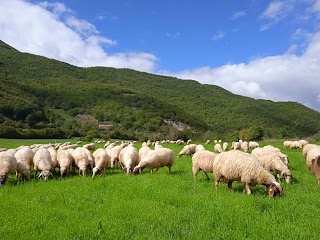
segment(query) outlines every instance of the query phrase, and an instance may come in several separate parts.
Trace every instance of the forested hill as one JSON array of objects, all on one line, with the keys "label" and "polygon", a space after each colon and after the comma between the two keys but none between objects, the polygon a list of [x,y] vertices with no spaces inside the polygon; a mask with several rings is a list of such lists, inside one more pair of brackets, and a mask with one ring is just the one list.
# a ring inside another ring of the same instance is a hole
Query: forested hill
[{"label": "forested hill", "polygon": [[[20,52],[0,41],[0,79],[1,83],[0,120],[0,137],[20,137],[24,138],[39,137],[62,137],[83,136],[89,139],[93,137],[114,138],[128,138],[140,140],[149,139],[169,139],[184,138],[203,139],[223,138],[227,140],[239,138],[256,139],[261,137],[274,138],[307,137],[320,131],[320,113],[294,102],[275,102],[263,100],[258,100],[233,94],[217,86],[203,84],[190,80],[180,80],[176,78],[162,76],[126,69],[119,69],[103,67],[81,68],[54,60],[30,54]],[[107,129],[99,130],[98,124],[107,125]]]}]

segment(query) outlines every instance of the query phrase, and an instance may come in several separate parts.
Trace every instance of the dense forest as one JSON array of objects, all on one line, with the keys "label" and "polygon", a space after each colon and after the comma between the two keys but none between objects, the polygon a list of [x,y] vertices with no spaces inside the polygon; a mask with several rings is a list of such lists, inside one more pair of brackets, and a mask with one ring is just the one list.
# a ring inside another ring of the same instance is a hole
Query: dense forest
[{"label": "dense forest", "polygon": [[[80,68],[61,62],[43,57],[20,52],[0,41],[0,137],[11,138],[64,138],[79,137],[89,140],[93,138],[110,138],[146,140],[189,138],[201,140],[222,138],[227,140],[273,138],[301,138],[320,134],[320,113],[294,102],[275,102],[264,100],[258,100],[233,94],[217,86],[204,84],[191,80],[182,80],[175,78],[151,74],[128,69],[119,69],[104,67]],[[109,127],[101,129],[98,125],[105,125]]]}]

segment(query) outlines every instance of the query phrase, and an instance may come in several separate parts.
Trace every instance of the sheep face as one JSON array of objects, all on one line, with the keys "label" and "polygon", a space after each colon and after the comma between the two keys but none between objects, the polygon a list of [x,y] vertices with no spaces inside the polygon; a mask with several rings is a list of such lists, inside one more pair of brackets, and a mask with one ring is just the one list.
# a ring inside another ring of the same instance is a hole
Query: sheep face
[{"label": "sheep face", "polygon": [[281,195],[282,189],[280,185],[281,184],[275,183],[273,183],[267,187],[267,189],[269,197],[273,197],[277,196],[280,197]]},{"label": "sheep face", "polygon": [[137,174],[141,174],[142,170],[142,168],[137,166],[136,167],[135,166],[132,172],[132,173],[136,175]]},{"label": "sheep face", "polygon": [[291,182],[291,177],[292,177],[291,173],[286,171],[282,171],[280,175],[281,177],[285,178],[286,182],[289,183]]},{"label": "sheep face", "polygon": [[0,175],[0,186],[4,186],[6,182],[6,181],[8,178],[8,176],[6,175]]},{"label": "sheep face", "polygon": [[53,176],[51,172],[49,171],[42,171],[39,176],[39,179],[41,176],[43,180],[47,181],[50,175],[52,175]]}]

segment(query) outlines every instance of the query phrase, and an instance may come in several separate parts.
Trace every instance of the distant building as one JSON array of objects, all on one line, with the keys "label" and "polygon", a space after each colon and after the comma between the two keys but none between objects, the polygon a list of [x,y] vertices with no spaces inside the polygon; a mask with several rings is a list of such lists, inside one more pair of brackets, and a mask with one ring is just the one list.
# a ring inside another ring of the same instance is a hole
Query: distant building
[{"label": "distant building", "polygon": [[109,124],[100,124],[99,127],[99,129],[104,130],[109,130],[113,129],[113,125]]}]

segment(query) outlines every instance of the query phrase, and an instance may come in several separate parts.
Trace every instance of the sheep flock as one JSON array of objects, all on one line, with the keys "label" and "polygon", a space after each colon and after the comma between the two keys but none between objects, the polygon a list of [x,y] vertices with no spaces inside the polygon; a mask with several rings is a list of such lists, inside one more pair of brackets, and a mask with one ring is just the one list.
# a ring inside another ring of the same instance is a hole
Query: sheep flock
[{"label": "sheep flock", "polygon": [[[195,181],[199,172],[203,170],[207,180],[211,179],[207,173],[213,174],[215,189],[222,182],[226,183],[230,191],[232,191],[232,182],[236,181],[244,184],[243,193],[251,194],[250,186],[263,185],[270,197],[281,196],[283,185],[291,183],[292,177],[288,156],[280,151],[280,149],[270,145],[262,147],[256,142],[239,141],[230,143],[215,139],[211,145],[208,139],[203,145],[194,143],[190,138],[187,142],[182,140],[172,141],[166,140],[153,142],[149,140],[143,143],[139,149],[135,146],[136,142],[122,142],[96,141],[82,146],[80,141],[75,144],[69,142],[54,144],[34,144],[30,146],[21,146],[15,149],[0,148],[0,186],[3,186],[12,174],[16,174],[16,180],[29,180],[33,177],[41,178],[46,181],[50,178],[64,177],[73,172],[81,176],[91,175],[92,179],[116,168],[122,169],[125,174],[141,174],[146,167],[152,173],[160,168],[167,167],[170,175],[175,159],[173,150],[169,148],[167,144],[183,145],[182,150],[177,154],[177,158],[184,156],[191,159],[190,171]],[[316,177],[320,186],[320,145],[310,144],[305,140],[297,141],[284,141],[283,144],[286,149],[300,149],[307,167]],[[97,144],[105,144],[100,148],[96,148]],[[286,179],[282,185],[281,179]],[[184,161],[184,159],[179,159],[178,161]]]}]

